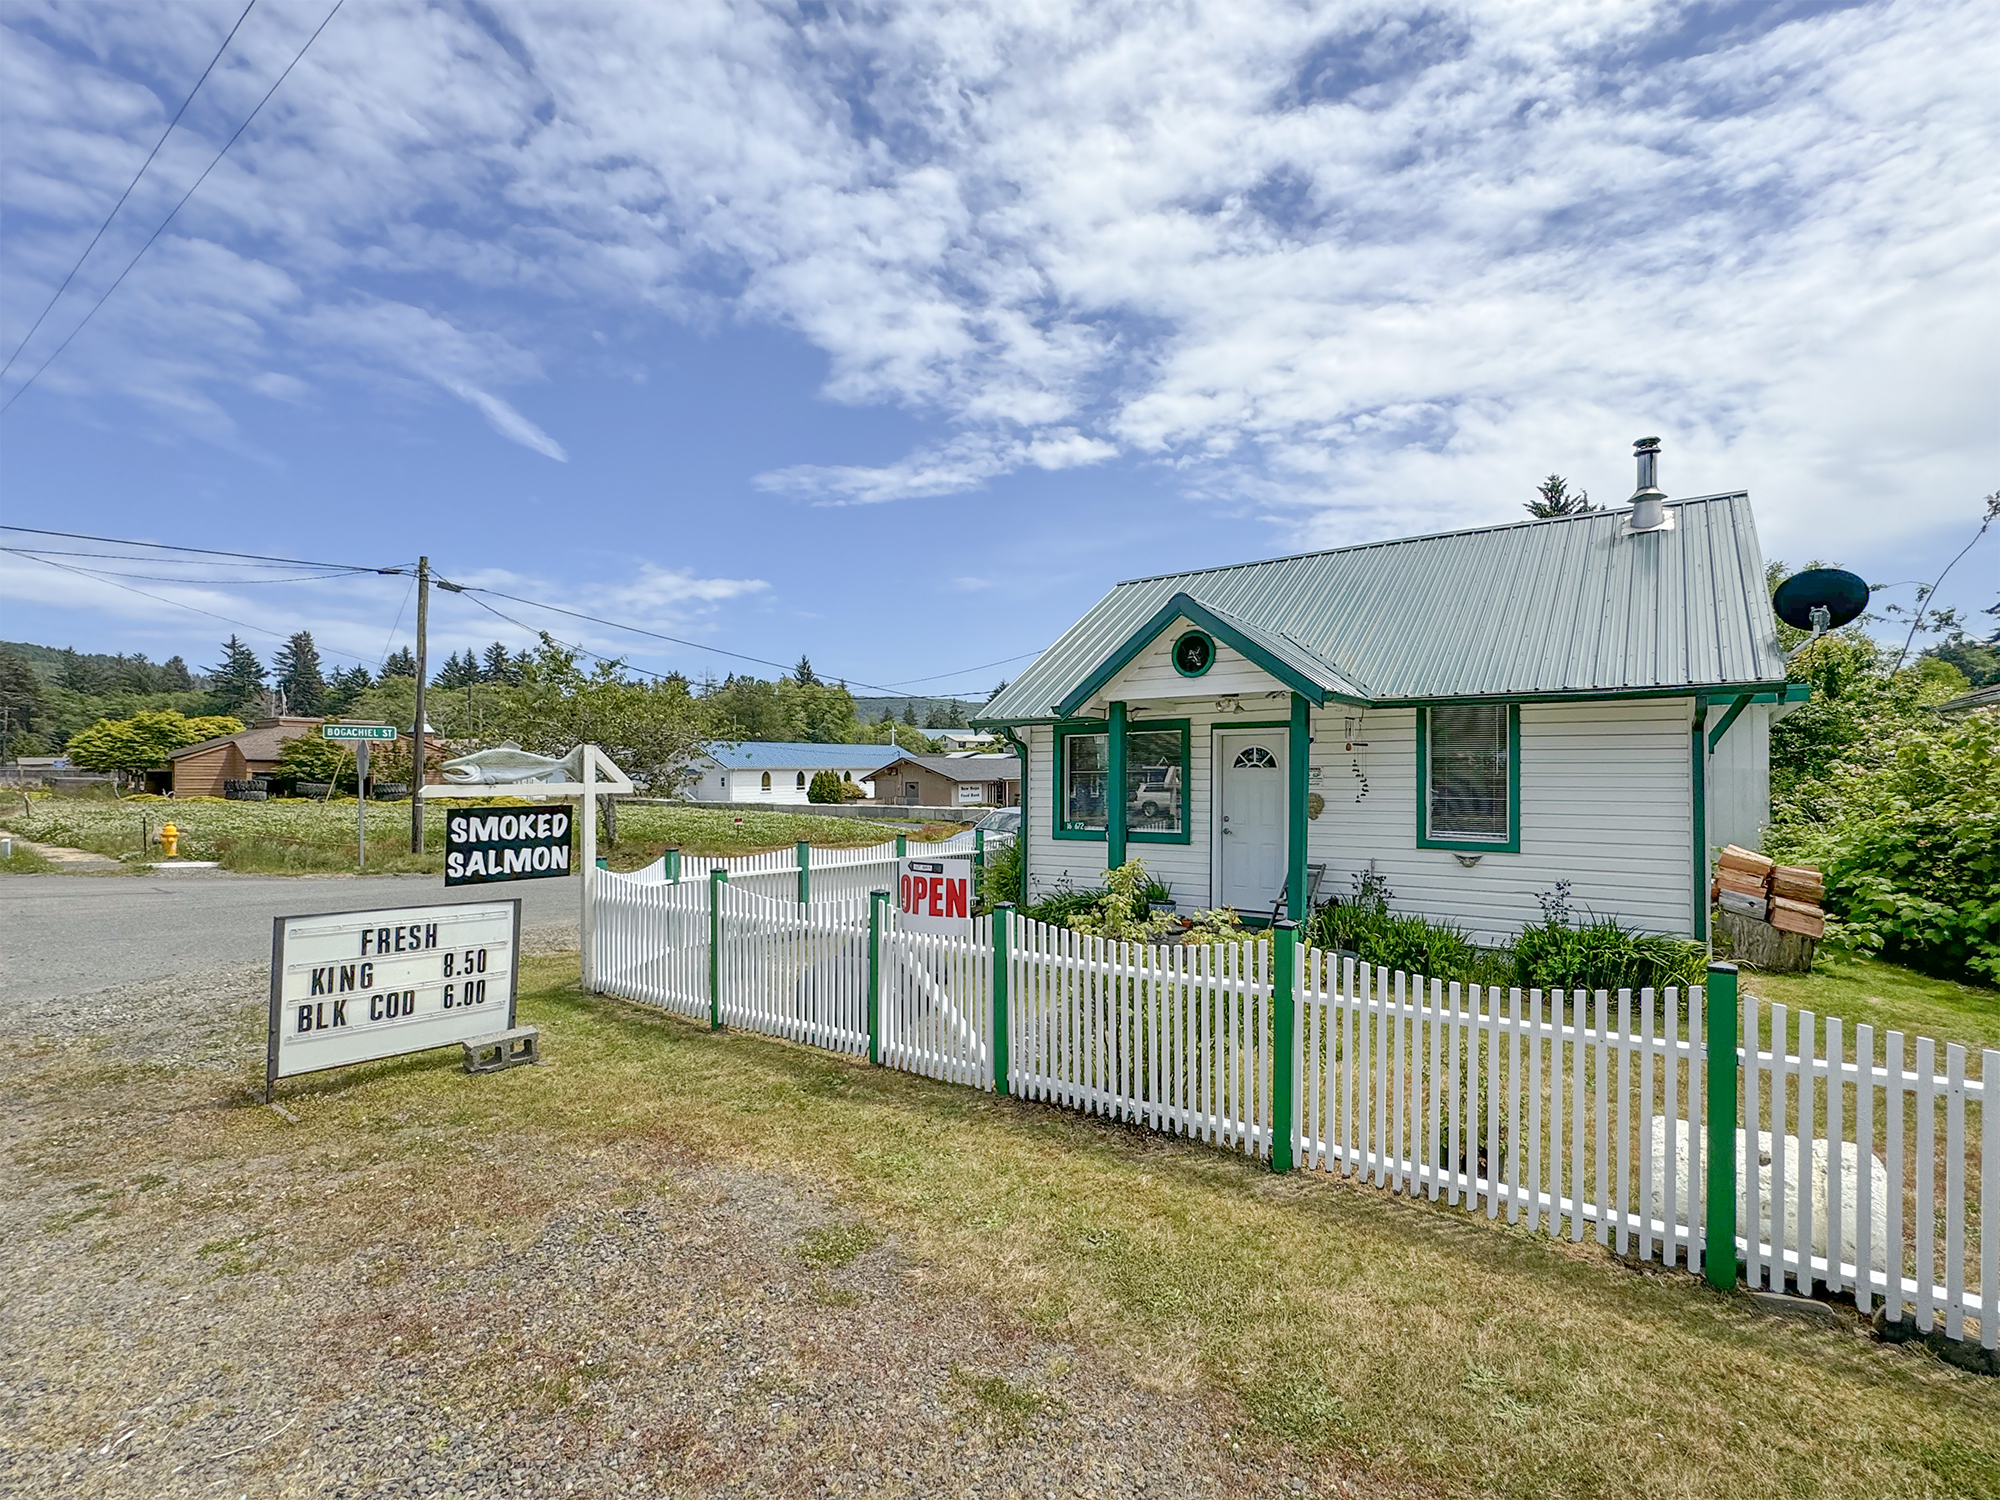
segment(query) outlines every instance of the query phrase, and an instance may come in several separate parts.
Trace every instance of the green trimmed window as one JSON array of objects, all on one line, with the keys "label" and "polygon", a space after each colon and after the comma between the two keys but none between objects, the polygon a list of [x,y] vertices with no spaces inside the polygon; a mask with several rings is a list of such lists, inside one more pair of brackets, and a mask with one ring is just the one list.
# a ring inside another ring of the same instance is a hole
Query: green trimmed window
[{"label": "green trimmed window", "polygon": [[1057,787],[1055,832],[1058,837],[1105,838],[1109,805],[1109,734],[1101,725],[1073,728],[1058,726],[1056,733]]},{"label": "green trimmed window", "polygon": [[1190,838],[1185,798],[1189,777],[1189,724],[1185,721],[1147,723],[1130,727],[1126,735],[1126,803],[1127,837],[1135,841],[1188,842]]},{"label": "green trimmed window", "polygon": [[1418,710],[1418,757],[1421,788],[1418,839],[1420,847],[1454,848],[1473,852],[1519,852],[1519,708],[1517,704],[1443,704]]}]

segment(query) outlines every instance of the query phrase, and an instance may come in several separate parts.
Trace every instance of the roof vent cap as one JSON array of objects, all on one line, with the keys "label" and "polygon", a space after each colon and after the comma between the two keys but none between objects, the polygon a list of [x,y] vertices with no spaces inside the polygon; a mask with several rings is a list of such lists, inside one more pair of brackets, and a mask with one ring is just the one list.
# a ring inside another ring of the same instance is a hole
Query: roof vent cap
[{"label": "roof vent cap", "polygon": [[1627,535],[1673,529],[1673,517],[1665,508],[1666,495],[1657,486],[1657,470],[1660,442],[1659,437],[1645,437],[1635,441],[1634,449],[1637,466],[1637,487],[1630,500],[1632,511],[1624,529]]}]

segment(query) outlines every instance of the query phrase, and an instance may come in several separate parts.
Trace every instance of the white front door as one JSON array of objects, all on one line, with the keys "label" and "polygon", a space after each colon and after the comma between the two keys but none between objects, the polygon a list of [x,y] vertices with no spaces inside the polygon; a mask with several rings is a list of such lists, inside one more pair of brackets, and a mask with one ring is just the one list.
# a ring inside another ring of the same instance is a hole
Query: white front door
[{"label": "white front door", "polygon": [[1284,887],[1287,871],[1287,734],[1284,729],[1225,732],[1218,736],[1216,763],[1220,773],[1218,852],[1220,904],[1245,912],[1270,912]]}]

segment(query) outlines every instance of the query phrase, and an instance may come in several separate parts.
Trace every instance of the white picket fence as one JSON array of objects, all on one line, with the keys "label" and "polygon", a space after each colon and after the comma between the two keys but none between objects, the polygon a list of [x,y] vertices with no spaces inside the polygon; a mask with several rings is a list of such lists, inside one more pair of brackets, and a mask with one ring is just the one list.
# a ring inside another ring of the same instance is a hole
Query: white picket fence
[{"label": "white picket fence", "polygon": [[1010,1087],[1015,1094],[1260,1155],[1269,1155],[1272,1110],[1270,945],[1248,941],[1200,947],[1160,946],[1107,941],[1032,921],[1019,921],[1010,950]]},{"label": "white picket fence", "polygon": [[1531,1230],[1581,1241],[1588,1233],[1618,1251],[1673,1263],[1685,1251],[1690,1266],[1699,1265],[1703,1228],[1702,1170],[1703,991],[1573,992],[1451,986],[1344,961],[1336,973],[1333,956],[1311,949],[1302,956],[1301,1164],[1524,1224]]},{"label": "white picket fence", "polygon": [[1967,1077],[1967,1048],[1947,1043],[1944,1072],[1938,1073],[1936,1041],[1914,1038],[1914,1069],[1905,1069],[1906,1037],[1887,1031],[1879,1052],[1873,1025],[1855,1025],[1850,1049],[1842,1020],[1769,1006],[1748,995],[1742,1008],[1743,1118],[1759,1122],[1758,1152],[1739,1170],[1739,1233],[1746,1236],[1746,1270],[1752,1285],[1824,1287],[1913,1309],[1919,1326],[1929,1331],[1941,1319],[1947,1337],[1967,1338],[1966,1319],[1977,1319],[1980,1344],[2000,1348],[2000,1109],[1992,1102],[2000,1081],[2000,1050],[1984,1049],[1978,1078]]},{"label": "white picket fence", "polygon": [[[894,888],[898,855],[894,842],[852,848],[832,849],[810,847],[806,850],[809,898],[813,902],[866,899],[872,890]],[[715,869],[725,870],[732,885],[774,898],[797,899],[800,852],[788,848],[745,856],[677,855],[679,881],[705,881]],[[904,840],[907,856],[971,855],[982,841],[970,830],[938,842]],[[672,883],[674,877],[666,857],[622,878],[650,884]],[[985,849],[996,852],[1012,840],[1012,835],[994,834],[983,840]]]},{"label": "white picket fence", "polygon": [[[1623,1255],[1698,1268],[1705,1250],[1709,1078],[1703,988],[1594,992],[1449,986],[1306,949],[1296,957],[1291,1038],[1276,1034],[1281,1007],[1269,940],[1190,947],[1114,943],[1015,918],[1006,945],[1005,1083],[1011,1093],[1268,1158],[1281,1130],[1278,1071],[1289,1059],[1291,1154],[1295,1164],[1579,1241],[1588,1236]],[[1743,996],[1736,1058],[1736,1252],[1753,1285],[1851,1294],[1994,1349],[2000,1337],[2000,1108],[1989,1108],[2000,1052],[1986,1049],[1972,1078],[1965,1049],[1918,1038],[1908,1071],[1904,1036],[1842,1025]],[[886,1066],[980,1089],[996,1086],[996,996],[992,918],[976,918],[962,936],[909,933],[864,895],[835,899],[796,901],[796,864],[740,870],[712,886],[706,861],[673,881],[599,873],[594,974],[599,990],[700,1018],[878,1060]],[[775,895],[751,886],[759,875],[791,881]]]}]

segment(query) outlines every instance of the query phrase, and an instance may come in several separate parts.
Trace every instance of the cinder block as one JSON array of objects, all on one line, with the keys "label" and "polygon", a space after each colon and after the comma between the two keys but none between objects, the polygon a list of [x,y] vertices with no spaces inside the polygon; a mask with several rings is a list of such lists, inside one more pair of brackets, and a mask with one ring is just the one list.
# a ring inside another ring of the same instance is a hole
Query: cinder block
[{"label": "cinder block", "polygon": [[539,1064],[540,1058],[537,1028],[519,1027],[508,1031],[464,1043],[464,1069],[468,1074],[497,1072],[522,1064]]}]

